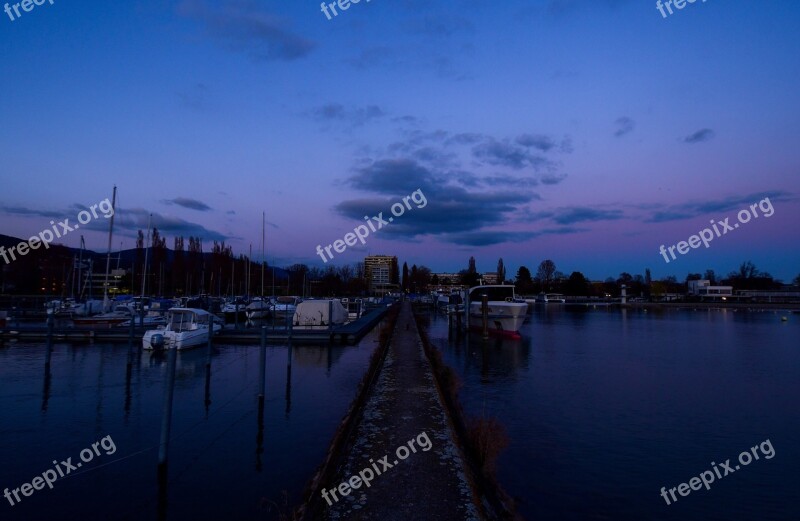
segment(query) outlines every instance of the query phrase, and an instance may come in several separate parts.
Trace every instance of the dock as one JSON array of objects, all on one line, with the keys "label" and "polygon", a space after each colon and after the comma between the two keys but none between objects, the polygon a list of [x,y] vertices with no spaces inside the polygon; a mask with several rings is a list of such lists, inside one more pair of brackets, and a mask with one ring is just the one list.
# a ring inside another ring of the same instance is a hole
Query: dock
[{"label": "dock", "polygon": [[335,440],[327,459],[309,487],[307,501],[297,512],[296,518],[306,520],[399,520],[414,519],[437,520],[486,520],[476,499],[469,469],[455,436],[447,410],[443,404],[430,364],[423,350],[423,346],[409,302],[403,302],[396,324],[384,356],[378,356],[375,363],[377,369],[372,384],[364,388],[341,427],[342,441]]},{"label": "dock", "polygon": [[[294,345],[333,344],[354,345],[378,323],[389,310],[385,306],[370,310],[352,322],[332,328],[308,329],[266,328],[267,343],[285,343],[291,341]],[[52,340],[60,342],[114,342],[127,343],[131,338],[131,330],[127,327],[59,327],[52,330]],[[0,340],[22,340],[45,341],[49,335],[47,325],[13,324],[13,319],[9,319],[4,327],[0,328]],[[261,339],[261,327],[241,328],[225,327],[214,335],[213,343],[259,344]],[[133,331],[133,338],[140,342],[146,330],[155,328],[143,328],[136,326]]]}]

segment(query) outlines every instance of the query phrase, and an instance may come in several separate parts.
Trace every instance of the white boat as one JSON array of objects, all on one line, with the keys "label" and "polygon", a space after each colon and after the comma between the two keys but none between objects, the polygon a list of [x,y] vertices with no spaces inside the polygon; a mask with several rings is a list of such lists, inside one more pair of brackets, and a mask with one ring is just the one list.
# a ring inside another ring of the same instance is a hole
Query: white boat
[{"label": "white boat", "polygon": [[147,331],[142,338],[143,349],[148,350],[167,348],[184,349],[206,344],[211,330],[215,333],[223,328],[219,323],[220,319],[214,315],[204,310],[195,308],[171,308],[168,313],[169,317],[166,326]]},{"label": "white boat", "polygon": [[269,299],[263,299],[259,297],[255,297],[246,307],[246,315],[248,319],[260,319],[269,318],[271,311],[271,304]]},{"label": "white boat", "polygon": [[536,303],[566,303],[565,297],[561,294],[551,293],[546,293],[542,292],[537,295],[536,299]]},{"label": "white boat", "polygon": [[117,325],[129,320],[133,316],[131,311],[127,306],[121,305],[117,305],[113,311],[106,313],[102,313],[91,317],[73,318],[73,323],[77,326],[109,326]]},{"label": "white boat", "polygon": [[272,307],[272,312],[274,317],[279,319],[288,317],[289,316],[293,316],[297,309],[298,304],[301,303],[301,298],[290,296],[282,296],[277,298],[275,303]]},{"label": "white boat", "polygon": [[482,331],[483,323],[482,296],[486,295],[488,299],[488,329],[490,333],[495,334],[513,336],[519,336],[519,330],[525,321],[528,304],[520,301],[515,297],[514,286],[510,285],[484,285],[471,288],[469,292],[469,299],[470,327],[475,330]]},{"label": "white boat", "polygon": [[332,325],[340,325],[348,322],[348,313],[340,300],[336,299],[323,299],[319,300],[307,300],[302,302],[297,305],[293,317],[293,329],[303,329],[326,328]]},{"label": "white boat", "polygon": [[363,310],[363,299],[358,298],[352,300],[347,298],[340,299],[343,306],[347,311],[348,315],[348,321],[352,321],[356,320],[362,316]]}]

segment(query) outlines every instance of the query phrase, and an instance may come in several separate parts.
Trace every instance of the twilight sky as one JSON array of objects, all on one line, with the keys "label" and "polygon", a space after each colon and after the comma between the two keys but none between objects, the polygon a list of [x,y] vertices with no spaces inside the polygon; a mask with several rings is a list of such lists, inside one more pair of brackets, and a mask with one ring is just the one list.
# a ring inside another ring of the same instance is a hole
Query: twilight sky
[{"label": "twilight sky", "polygon": [[[283,266],[297,262],[323,266],[315,247],[329,245],[381,211],[387,220],[391,205],[420,188],[428,204],[412,209],[335,258],[333,264],[355,263],[368,253],[384,253],[440,271],[458,271],[474,254],[479,271],[493,271],[501,255],[511,275],[522,263],[534,270],[542,259],[552,258],[561,272],[581,271],[593,280],[651,269],[654,278],[713,269],[724,275],[746,260],[786,282],[800,274],[800,3],[793,0],[711,0],[689,4],[664,19],[651,0],[572,0],[480,1],[363,0],[329,20],[316,0],[168,0],[96,2],[53,0],[17,17],[0,12],[0,89],[4,94],[0,109],[0,233],[26,238],[50,227],[49,220],[75,219],[79,209],[103,201],[118,186],[114,247],[132,248],[137,229],[146,229],[149,212],[171,248],[174,235],[200,235],[208,252],[213,238],[233,245],[235,253],[260,250],[262,210],[267,214],[267,260]],[[775,214],[759,217],[666,264],[658,248],[687,240],[714,221],[738,222],[736,213],[768,197]],[[65,237],[63,243],[76,248],[84,232],[88,247],[104,252],[108,222],[102,218]]]}]

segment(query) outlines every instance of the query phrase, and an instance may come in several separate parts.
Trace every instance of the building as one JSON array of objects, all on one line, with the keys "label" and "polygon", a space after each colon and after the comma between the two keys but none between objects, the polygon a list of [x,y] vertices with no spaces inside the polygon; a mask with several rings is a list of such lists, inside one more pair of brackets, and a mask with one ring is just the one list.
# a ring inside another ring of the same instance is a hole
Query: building
[{"label": "building", "polygon": [[731,297],[733,293],[733,286],[711,286],[709,280],[692,280],[687,282],[688,286],[688,296],[695,296],[716,298],[727,297]]},{"label": "building", "polygon": [[366,256],[364,262],[366,280],[370,292],[376,294],[383,295],[399,289],[398,270],[398,262],[396,256],[381,255]]}]

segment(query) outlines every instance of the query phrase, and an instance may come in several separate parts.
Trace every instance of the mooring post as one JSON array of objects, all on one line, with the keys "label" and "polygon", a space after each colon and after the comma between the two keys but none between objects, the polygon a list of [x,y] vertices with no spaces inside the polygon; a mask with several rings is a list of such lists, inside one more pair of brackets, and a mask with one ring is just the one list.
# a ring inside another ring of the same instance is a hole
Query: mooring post
[{"label": "mooring post", "polygon": [[167,368],[162,417],[161,433],[158,460],[158,474],[161,482],[166,483],[169,441],[170,436],[172,408],[173,403],[175,371],[177,354],[177,348],[173,347],[167,347],[168,351]]},{"label": "mooring post", "polygon": [[238,330],[238,322],[239,304],[238,300],[236,300],[235,305],[235,313],[234,317],[235,325],[235,330]]},{"label": "mooring post", "polygon": [[208,327],[209,331],[207,345],[207,352],[206,367],[210,369],[211,363],[213,346],[214,322],[214,317],[209,315],[209,322]]},{"label": "mooring post", "polygon": [[467,288],[466,293],[465,316],[465,330],[469,332],[470,324],[470,297],[469,288],[468,290]]},{"label": "mooring post", "polygon": [[53,339],[54,317],[52,313],[48,309],[47,324],[47,343],[45,363],[45,370],[49,375],[50,369],[51,359]]},{"label": "mooring post", "polygon": [[329,303],[328,308],[328,330],[332,330],[333,328],[332,318],[333,306],[333,301],[332,299],[327,303]]},{"label": "mooring post", "polygon": [[260,357],[259,355],[259,370],[260,374],[259,385],[259,392],[258,399],[260,406],[263,406],[265,395],[265,377],[266,355],[266,326],[261,325]]},{"label": "mooring post", "polygon": [[483,338],[487,340],[489,335],[488,332],[488,295],[484,294],[482,296],[482,310],[483,332]]}]

